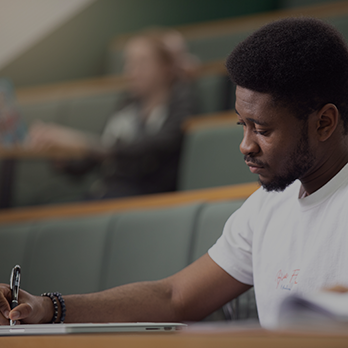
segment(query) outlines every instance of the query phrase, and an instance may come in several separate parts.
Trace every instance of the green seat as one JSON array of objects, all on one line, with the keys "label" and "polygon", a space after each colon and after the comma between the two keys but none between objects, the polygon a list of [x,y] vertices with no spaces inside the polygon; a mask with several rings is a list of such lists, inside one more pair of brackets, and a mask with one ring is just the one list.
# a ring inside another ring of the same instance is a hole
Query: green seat
[{"label": "green seat", "polygon": [[28,260],[29,268],[25,276],[31,281],[25,288],[30,292],[37,295],[43,292],[47,292],[58,291],[64,294],[83,293],[94,292],[100,290],[101,273],[102,265],[105,249],[106,237],[112,220],[110,215],[100,215],[102,216],[76,218],[71,219],[44,221],[38,224],[35,235],[30,242],[30,260]]},{"label": "green seat", "polygon": [[[221,235],[225,224],[229,217],[245,202],[239,199],[238,201],[233,201],[210,203],[205,205],[200,212],[195,232],[194,245],[191,256],[191,260],[193,261],[205,254]],[[222,309],[215,312],[206,318],[206,321],[217,320],[222,320],[226,319],[231,320],[238,320],[254,318],[255,320],[258,316],[254,291],[254,288],[252,288],[234,300],[225,305]]]},{"label": "green seat", "polygon": [[232,125],[224,125],[198,129],[186,134],[184,141],[180,166],[178,186],[180,190],[188,190],[252,182],[257,180],[257,176],[251,173],[249,169],[244,162],[243,156],[239,150],[239,146],[243,138],[243,128]]},{"label": "green seat", "polygon": [[109,117],[115,112],[116,104],[120,95],[119,93],[103,94],[78,98],[67,101],[66,104],[65,109],[60,118],[60,123],[66,126],[84,131],[92,132],[96,134],[101,134]]},{"label": "green seat", "polygon": [[23,273],[22,280],[22,284],[28,284],[29,278],[27,274],[28,266],[28,258],[30,251],[28,248],[29,243],[34,231],[34,223],[25,223],[23,224],[0,225],[0,243],[1,247],[0,260],[0,283],[9,283],[11,269],[18,264],[22,267]]},{"label": "green seat", "polygon": [[195,89],[197,94],[199,105],[199,114],[218,112],[224,110],[233,103],[234,98],[233,94],[227,95],[229,88],[229,80],[227,76],[223,74],[221,75],[217,75],[204,75],[198,78],[195,83]]},{"label": "green seat", "polygon": [[348,16],[346,15],[344,16],[340,16],[329,18],[328,17],[327,21],[338,29],[344,37],[347,42],[348,40]]},{"label": "green seat", "polygon": [[121,48],[110,47],[107,51],[106,63],[105,70],[106,74],[121,74],[123,70],[124,60],[123,53],[123,49]]},{"label": "green seat", "polygon": [[61,101],[47,101],[45,102],[33,103],[27,104],[23,104],[19,105],[23,118],[27,125],[30,126],[33,122],[37,121],[50,122],[48,123],[54,122],[52,123],[58,122],[61,114],[64,110],[64,103]]},{"label": "green seat", "polygon": [[227,33],[205,37],[197,38],[190,40],[188,40],[187,44],[189,52],[198,57],[202,63],[218,60],[225,59],[232,51],[237,44],[245,39],[252,31],[241,31],[243,32],[231,33],[227,32]]},{"label": "green seat", "polygon": [[282,0],[278,1],[278,8],[285,9],[299,7],[306,6],[315,5],[323,3],[337,2],[337,0]]},{"label": "green seat", "polygon": [[104,289],[137,281],[157,280],[171,275],[179,271],[189,264],[189,255],[191,247],[191,241],[197,214],[200,210],[201,204],[195,204],[191,205],[153,210],[128,212],[118,215],[114,228],[110,233],[108,237],[105,266],[102,287]]},{"label": "green seat", "polygon": [[58,171],[54,169],[53,163],[51,161],[35,159],[25,159],[17,161],[14,184],[13,203],[14,207],[61,203],[80,201],[86,198],[90,187],[99,177],[97,168],[88,173],[82,177],[74,177]]},{"label": "green seat", "polygon": [[193,262],[206,253],[221,235],[225,224],[229,217],[243,204],[244,200],[238,200],[234,201],[220,202],[205,204],[201,210],[198,219],[195,230],[193,247],[191,253],[190,261]]}]

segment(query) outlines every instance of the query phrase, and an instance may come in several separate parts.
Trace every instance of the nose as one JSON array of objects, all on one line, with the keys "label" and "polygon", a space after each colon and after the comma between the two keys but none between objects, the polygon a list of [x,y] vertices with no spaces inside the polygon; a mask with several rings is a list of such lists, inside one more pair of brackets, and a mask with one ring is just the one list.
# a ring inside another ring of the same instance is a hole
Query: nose
[{"label": "nose", "polygon": [[243,139],[240,145],[240,150],[243,155],[253,155],[257,154],[260,150],[260,148],[255,138],[254,139],[255,134],[251,131],[245,128],[244,133]]}]

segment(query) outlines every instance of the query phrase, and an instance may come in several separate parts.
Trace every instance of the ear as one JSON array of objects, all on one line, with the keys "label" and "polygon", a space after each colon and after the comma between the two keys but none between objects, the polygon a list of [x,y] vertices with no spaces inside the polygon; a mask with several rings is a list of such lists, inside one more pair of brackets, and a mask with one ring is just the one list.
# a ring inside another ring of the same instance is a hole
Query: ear
[{"label": "ear", "polygon": [[316,117],[316,129],[318,140],[323,142],[327,140],[333,133],[336,129],[339,121],[339,113],[337,108],[333,103],[328,103],[317,112]]}]

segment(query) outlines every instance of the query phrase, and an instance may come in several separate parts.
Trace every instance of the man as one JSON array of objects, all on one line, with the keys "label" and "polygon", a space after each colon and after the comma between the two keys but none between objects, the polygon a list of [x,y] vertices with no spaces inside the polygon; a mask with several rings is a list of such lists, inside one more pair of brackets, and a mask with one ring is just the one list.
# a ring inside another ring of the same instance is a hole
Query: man
[{"label": "man", "polygon": [[[347,263],[348,234],[346,230],[348,217],[345,209],[348,186],[348,50],[341,36],[329,26],[315,19],[286,19],[266,25],[237,46],[227,61],[227,68],[236,85],[236,110],[244,130],[244,137],[240,148],[251,171],[257,174],[263,187],[250,197],[241,208],[228,220],[222,236],[206,255],[175,275],[160,281],[130,284],[98,293],[65,296],[66,322],[154,321],[170,321],[199,320],[254,285],[261,325],[270,327],[276,324],[278,303],[290,293],[308,292],[338,283],[348,286]],[[20,305],[10,312],[9,304],[10,292],[7,284],[0,287],[0,324],[8,324],[9,318],[25,323],[50,322],[55,312],[49,297],[36,297],[22,291],[19,298]]]}]

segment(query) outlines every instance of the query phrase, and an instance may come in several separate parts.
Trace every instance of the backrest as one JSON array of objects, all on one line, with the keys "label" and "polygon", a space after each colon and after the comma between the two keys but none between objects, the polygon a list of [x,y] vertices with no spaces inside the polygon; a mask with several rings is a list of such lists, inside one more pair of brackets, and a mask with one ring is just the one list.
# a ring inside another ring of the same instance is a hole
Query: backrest
[{"label": "backrest", "polygon": [[251,182],[256,180],[256,178],[245,164],[243,157],[239,150],[239,146],[243,138],[243,128],[232,125],[225,125],[197,129],[186,133],[183,146],[179,174],[178,186],[179,190],[187,190]]},{"label": "backrest", "polygon": [[228,219],[236,210],[240,208],[244,201],[245,200],[239,200],[235,201],[215,202],[213,203],[205,204],[200,211],[196,225],[194,236],[194,240],[190,260],[192,262],[196,260],[200,257],[205,254],[221,235],[225,224]]},{"label": "backrest", "polygon": [[199,114],[211,113],[227,109],[233,104],[234,96],[231,90],[230,81],[226,74],[209,74],[207,75],[203,75],[197,78],[195,82],[195,87],[199,104]]},{"label": "backrest", "polygon": [[[196,226],[194,238],[193,248],[191,256],[191,263],[207,252],[209,249],[221,235],[226,222],[231,215],[242,206],[245,200],[239,200],[237,201],[215,202],[204,205],[200,212]],[[223,310],[219,310],[211,314],[207,319],[208,321],[215,320],[221,320],[225,319],[234,320],[249,319],[258,317],[255,297],[254,288],[252,288],[224,306]]]},{"label": "backrest", "polygon": [[338,29],[344,37],[347,42],[348,40],[348,16],[346,15],[342,15],[344,16],[339,16],[331,18],[328,19],[328,22]]},{"label": "backrest", "polygon": [[30,292],[37,295],[43,292],[59,291],[65,294],[94,292],[99,290],[102,264],[105,248],[106,238],[111,222],[111,215],[102,215],[98,216],[58,220],[44,221],[37,225],[34,237],[29,241],[28,248],[30,248],[30,257],[27,262],[28,268],[27,272],[22,274],[29,278],[28,286],[25,288]]},{"label": "backrest", "polygon": [[237,44],[245,39],[252,31],[250,29],[246,31],[236,32],[231,33],[227,30],[222,34],[220,33],[218,34],[194,38],[187,41],[189,52],[198,57],[203,63],[216,60],[225,59],[232,51]]},{"label": "backrest", "polygon": [[[10,279],[10,274],[11,270],[15,265],[19,264],[23,268],[25,273],[28,268],[27,261],[27,254],[29,251],[27,247],[30,240],[33,234],[34,228],[34,223],[26,223],[24,224],[20,224],[2,225],[0,228],[0,244],[1,248],[0,259],[0,283],[4,283],[8,284]],[[26,277],[24,276],[24,282]]]},{"label": "backrest", "polygon": [[202,205],[198,203],[191,205],[144,211],[135,211],[119,214],[117,221],[108,237],[106,257],[102,287],[104,289],[119,285],[137,281],[156,280],[169,276],[177,272],[189,264],[189,258],[192,234],[194,228],[197,215]]},{"label": "backrest", "polygon": [[84,131],[92,132],[96,134],[101,134],[107,121],[115,111],[117,102],[120,96],[120,93],[109,93],[105,94],[101,94],[81,97],[73,99],[67,101],[65,111],[60,118],[60,123],[69,127]]},{"label": "backrest", "polygon": [[36,103],[21,104],[20,107],[24,122],[29,126],[36,121],[51,122],[58,122],[59,117],[64,110],[64,107],[61,101],[57,100],[52,101],[48,101]]},{"label": "backrest", "polygon": [[59,203],[63,203],[82,200],[86,197],[90,187],[98,179],[98,170],[91,171],[85,175],[80,177],[69,176],[64,173],[54,169],[53,164],[49,161],[41,159],[31,159],[29,158],[16,161],[12,206],[15,207]]},{"label": "backrest", "polygon": [[298,7],[313,5],[322,3],[337,2],[337,0],[279,0],[278,3],[278,7],[281,8],[285,8],[283,9]]}]

